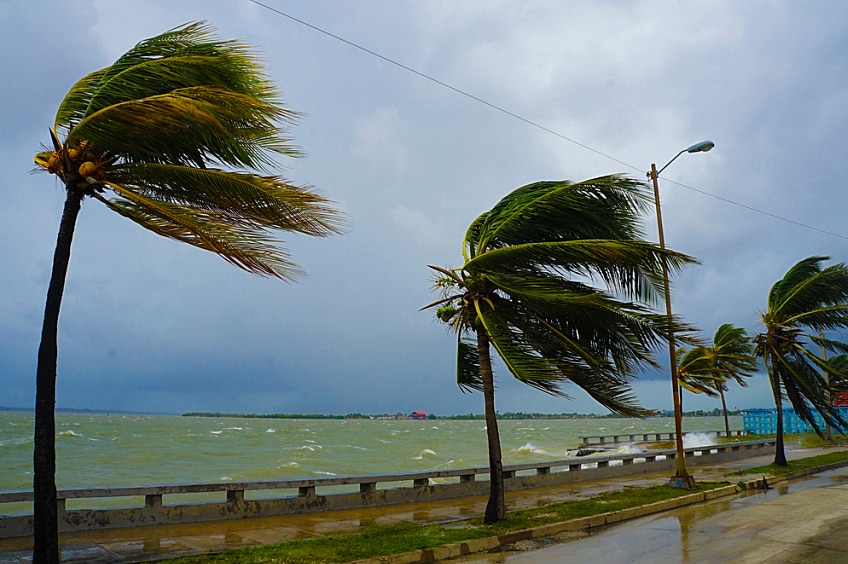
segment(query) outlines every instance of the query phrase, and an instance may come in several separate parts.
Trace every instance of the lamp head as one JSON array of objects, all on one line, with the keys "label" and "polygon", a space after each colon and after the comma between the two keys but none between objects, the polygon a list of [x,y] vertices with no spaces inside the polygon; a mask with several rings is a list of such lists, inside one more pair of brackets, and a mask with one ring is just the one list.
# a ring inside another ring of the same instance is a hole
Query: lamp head
[{"label": "lamp head", "polygon": [[690,153],[705,152],[710,151],[715,145],[712,141],[706,140],[691,146],[686,149],[686,152]]}]

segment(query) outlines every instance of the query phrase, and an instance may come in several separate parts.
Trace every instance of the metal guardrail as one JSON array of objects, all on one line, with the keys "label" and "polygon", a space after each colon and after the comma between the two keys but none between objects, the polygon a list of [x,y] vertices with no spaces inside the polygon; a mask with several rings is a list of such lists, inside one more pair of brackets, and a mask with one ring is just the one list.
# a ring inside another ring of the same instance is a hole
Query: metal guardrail
[{"label": "metal guardrail", "polygon": [[[243,518],[445,499],[484,494],[488,489],[488,480],[477,481],[478,476],[489,476],[489,467],[370,476],[357,476],[291,480],[78,488],[58,490],[60,531],[72,531]],[[668,470],[674,467],[675,449],[586,457],[506,466],[503,471],[507,489],[513,490],[607,478],[629,474]],[[771,439],[688,448],[684,451],[687,458],[698,458],[690,463],[697,465],[774,453],[775,440]],[[4,512],[3,505],[33,502],[33,492],[29,490],[0,492],[0,538],[30,535],[32,530],[32,515]],[[135,504],[129,507],[97,507],[67,509],[67,501],[90,499],[107,500],[107,506],[122,498],[129,502],[143,496],[144,505]],[[167,503],[194,494],[217,494],[226,500],[174,503]],[[246,499],[246,494],[274,490],[274,496],[266,499]]]}]

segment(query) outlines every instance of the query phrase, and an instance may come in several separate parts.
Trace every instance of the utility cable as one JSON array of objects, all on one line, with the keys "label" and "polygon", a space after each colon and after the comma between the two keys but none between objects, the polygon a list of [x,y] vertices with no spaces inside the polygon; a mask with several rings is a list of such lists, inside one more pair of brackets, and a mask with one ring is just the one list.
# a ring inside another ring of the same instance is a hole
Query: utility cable
[{"label": "utility cable", "polygon": [[[520,121],[571,143],[575,145],[640,173],[644,172],[641,168],[621,160],[504,108],[431,76],[358,44],[257,0],[248,0],[254,4],[329,37],[418,76]],[[806,224],[720,196],[711,193],[664,177],[664,181],[695,192],[738,207],[803,228],[821,233],[826,235],[848,240],[848,236],[842,235]]]}]

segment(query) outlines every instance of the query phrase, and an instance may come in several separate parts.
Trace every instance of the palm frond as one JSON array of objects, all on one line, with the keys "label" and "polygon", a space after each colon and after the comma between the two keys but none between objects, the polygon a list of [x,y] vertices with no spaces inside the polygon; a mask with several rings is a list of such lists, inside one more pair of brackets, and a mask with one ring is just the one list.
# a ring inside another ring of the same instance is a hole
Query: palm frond
[{"label": "palm frond", "polygon": [[341,232],[344,223],[327,200],[312,192],[291,184],[278,176],[265,176],[208,168],[198,168],[181,165],[153,163],[129,163],[112,167],[109,178],[126,189],[132,186],[133,191],[145,197],[202,210],[212,211],[228,217],[230,222],[261,227],[270,227],[299,232],[314,236],[324,236]]},{"label": "palm frond", "polygon": [[483,385],[480,369],[480,361],[476,343],[460,334],[458,334],[457,341],[457,384],[463,392],[478,391],[482,391]]},{"label": "palm frond", "polygon": [[506,196],[492,208],[480,230],[479,248],[491,249],[506,245],[515,245],[543,241],[569,240],[579,238],[602,239],[638,240],[643,238],[637,219],[640,211],[645,209],[649,200],[643,183],[617,175],[612,175],[576,183],[565,181],[539,182],[519,188]]},{"label": "palm frond", "polygon": [[657,246],[643,241],[597,240],[581,239],[568,241],[544,242],[515,245],[496,249],[477,255],[464,265],[464,269],[473,272],[504,272],[534,269],[538,272],[554,276],[557,272],[573,276],[596,277],[628,296],[654,302],[663,287],[662,267],[664,263],[672,272],[696,261],[685,254],[661,249]]},{"label": "palm frond", "polygon": [[219,213],[150,199],[115,184],[108,185],[120,197],[109,200],[97,194],[93,196],[112,210],[153,232],[215,253],[228,262],[253,274],[275,277],[285,281],[293,281],[303,276],[300,268],[288,258],[287,254],[274,244],[278,242],[264,230],[229,222],[227,217]]}]

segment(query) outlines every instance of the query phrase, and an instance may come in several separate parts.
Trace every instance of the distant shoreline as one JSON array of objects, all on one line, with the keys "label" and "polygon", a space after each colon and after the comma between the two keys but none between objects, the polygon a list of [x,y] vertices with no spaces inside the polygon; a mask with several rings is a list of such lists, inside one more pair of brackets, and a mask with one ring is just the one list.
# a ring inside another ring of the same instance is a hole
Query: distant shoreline
[{"label": "distant shoreline", "polygon": [[[345,415],[325,414],[289,414],[285,413],[263,414],[212,412],[200,412],[172,413],[164,412],[96,409],[82,408],[57,408],[56,413],[87,414],[103,414],[202,417],[273,419],[354,420],[393,420],[416,419],[400,413],[390,414],[372,414],[350,413]],[[498,414],[498,420],[571,419],[621,419],[626,417],[615,414],[595,414],[567,413],[554,414],[544,413],[505,412]],[[467,414],[443,415],[430,414],[420,420],[484,420],[484,414]],[[722,416],[719,410],[683,412],[684,417],[709,417]],[[0,406],[0,412],[35,412],[32,407],[12,407]],[[672,417],[671,412],[662,412],[650,417]],[[738,416],[742,414],[742,410],[728,411],[728,416]]]},{"label": "distant shoreline", "polygon": [[[181,415],[185,417],[255,418],[260,419],[317,419],[340,420],[346,419],[363,420],[397,420],[416,419],[399,413],[395,414],[376,414],[368,415],[357,413],[353,413],[345,415],[317,414],[287,414],[283,413],[271,414],[250,414],[215,412],[189,412]],[[627,418],[617,414],[590,414],[570,413],[550,414],[540,413],[507,412],[498,414],[498,420],[572,419],[625,419]],[[426,416],[424,420],[484,420],[484,414],[440,415],[431,414]],[[683,417],[716,417],[722,414],[713,412],[693,411],[683,413]],[[728,411],[728,416],[736,416],[741,415],[741,411]],[[656,414],[654,417],[670,417],[672,414]]]}]

